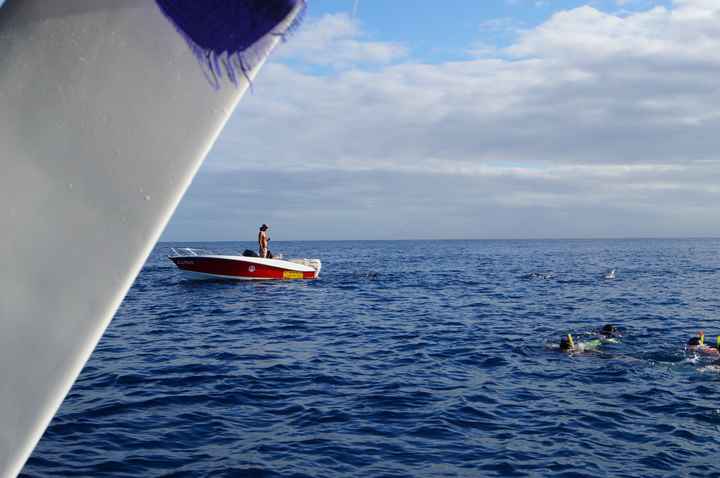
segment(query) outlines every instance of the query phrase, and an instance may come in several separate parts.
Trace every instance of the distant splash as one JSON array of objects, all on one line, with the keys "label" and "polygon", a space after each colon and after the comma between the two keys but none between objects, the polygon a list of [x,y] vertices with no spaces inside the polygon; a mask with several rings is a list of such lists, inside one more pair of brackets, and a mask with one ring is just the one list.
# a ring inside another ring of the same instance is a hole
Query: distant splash
[{"label": "distant splash", "polygon": [[[556,274],[553,272],[546,272],[534,271],[523,275],[522,274],[521,278],[527,280],[547,280],[556,278]],[[603,278],[607,280],[612,280],[616,278],[616,269],[611,269],[603,274]]]},{"label": "distant splash", "polygon": [[703,373],[715,373],[720,374],[720,365],[715,364],[713,365],[709,365],[698,368],[698,372]]},{"label": "distant splash", "polygon": [[552,272],[532,272],[522,276],[523,279],[530,280],[546,280],[553,279],[556,275]]},{"label": "distant splash", "polygon": [[[204,74],[215,90],[220,88],[222,78],[228,78],[236,87],[241,76],[249,80],[249,74],[253,67],[259,63],[267,52],[267,47],[260,42],[268,33],[284,37],[299,25],[306,7],[305,0],[156,0],[158,6],[184,38],[203,68]],[[300,11],[289,27],[281,31],[274,31],[297,7]]]}]

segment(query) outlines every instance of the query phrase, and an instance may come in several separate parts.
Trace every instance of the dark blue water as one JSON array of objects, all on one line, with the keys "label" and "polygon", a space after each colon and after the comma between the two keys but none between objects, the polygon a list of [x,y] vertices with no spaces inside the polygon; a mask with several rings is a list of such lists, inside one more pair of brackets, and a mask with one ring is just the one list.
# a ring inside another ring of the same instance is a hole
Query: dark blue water
[{"label": "dark blue water", "polygon": [[[687,360],[683,344],[701,328],[711,341],[720,331],[720,240],[622,240],[608,241],[273,242],[275,252],[323,259],[322,277],[315,282],[214,283],[185,281],[165,257],[170,244],[158,244],[92,357],[23,472],[29,476],[356,476],[706,476],[715,472],[720,441],[720,374],[705,367],[708,361]],[[546,348],[570,331],[579,339],[607,321],[622,327],[623,342],[605,346],[603,353],[571,356]],[[247,243],[186,244],[232,253],[254,245]],[[614,281],[603,278],[611,268],[618,269]]]}]

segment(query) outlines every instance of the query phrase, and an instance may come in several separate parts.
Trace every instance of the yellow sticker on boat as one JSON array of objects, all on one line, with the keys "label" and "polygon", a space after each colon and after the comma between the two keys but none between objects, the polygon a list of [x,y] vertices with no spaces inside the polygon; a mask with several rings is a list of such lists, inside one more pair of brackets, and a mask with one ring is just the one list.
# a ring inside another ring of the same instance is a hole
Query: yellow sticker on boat
[{"label": "yellow sticker on boat", "polygon": [[283,279],[301,279],[303,278],[303,274],[302,272],[290,271],[284,271],[283,274]]}]

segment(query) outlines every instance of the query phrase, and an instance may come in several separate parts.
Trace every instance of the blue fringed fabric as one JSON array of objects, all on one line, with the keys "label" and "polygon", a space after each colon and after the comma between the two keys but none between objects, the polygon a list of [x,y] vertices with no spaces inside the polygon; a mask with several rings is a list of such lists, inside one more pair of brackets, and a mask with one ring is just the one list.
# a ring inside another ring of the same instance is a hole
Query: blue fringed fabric
[{"label": "blue fringed fabric", "polygon": [[[267,52],[261,41],[268,35],[279,35],[284,38],[300,24],[305,8],[305,0],[155,0],[161,10],[185,39],[200,63],[206,76],[214,88],[218,89],[224,76],[234,84],[238,84],[239,74],[249,79],[249,72]],[[279,30],[279,26],[295,9],[301,9],[288,27]]]}]

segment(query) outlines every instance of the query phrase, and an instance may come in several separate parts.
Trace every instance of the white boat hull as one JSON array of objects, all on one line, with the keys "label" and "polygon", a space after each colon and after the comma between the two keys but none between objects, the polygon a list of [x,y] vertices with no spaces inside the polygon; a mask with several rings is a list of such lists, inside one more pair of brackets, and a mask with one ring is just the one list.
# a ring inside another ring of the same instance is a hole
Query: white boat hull
[{"label": "white boat hull", "polygon": [[319,259],[295,259],[290,261],[255,257],[219,255],[205,255],[177,255],[168,257],[172,262],[189,277],[200,279],[264,280],[315,279],[320,275],[321,263]]}]

